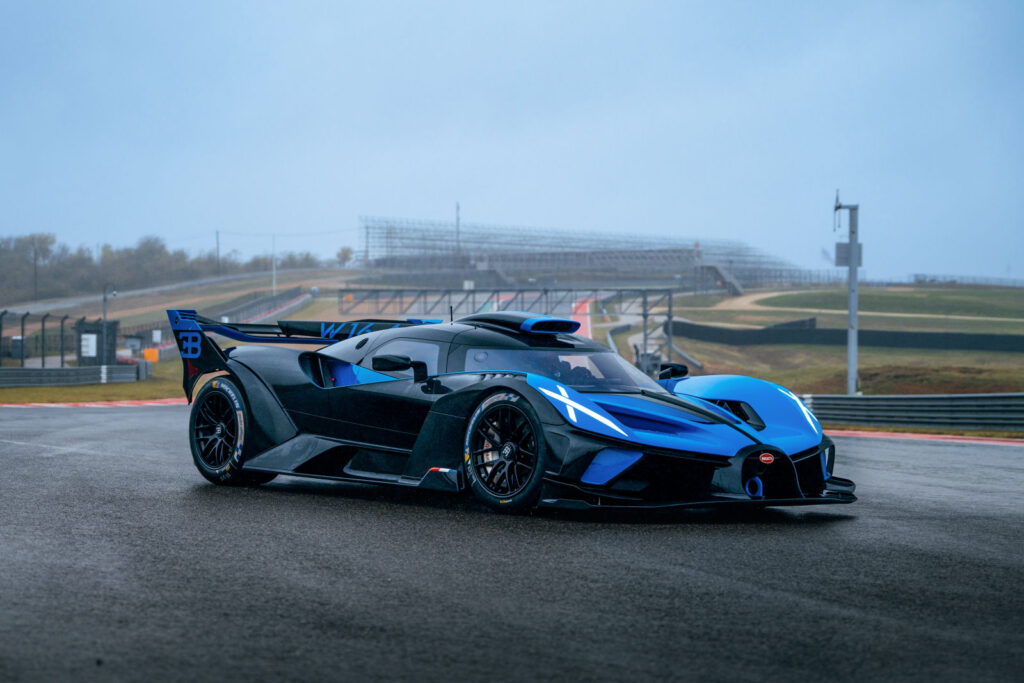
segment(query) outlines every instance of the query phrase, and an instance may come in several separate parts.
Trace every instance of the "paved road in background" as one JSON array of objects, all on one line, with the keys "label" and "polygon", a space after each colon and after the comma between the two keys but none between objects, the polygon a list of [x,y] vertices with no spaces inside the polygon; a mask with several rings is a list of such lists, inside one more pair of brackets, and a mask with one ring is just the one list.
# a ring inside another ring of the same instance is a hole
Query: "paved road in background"
[{"label": "paved road in background", "polygon": [[854,505],[749,514],[704,512],[660,516],[504,517],[466,501],[433,494],[283,479],[258,489],[224,489],[207,484],[194,470],[187,451],[185,406],[145,408],[0,408],[0,680],[315,678],[698,680],[1019,680],[1024,646],[1024,503],[1024,447],[841,438],[838,472],[857,481],[861,500]]}]

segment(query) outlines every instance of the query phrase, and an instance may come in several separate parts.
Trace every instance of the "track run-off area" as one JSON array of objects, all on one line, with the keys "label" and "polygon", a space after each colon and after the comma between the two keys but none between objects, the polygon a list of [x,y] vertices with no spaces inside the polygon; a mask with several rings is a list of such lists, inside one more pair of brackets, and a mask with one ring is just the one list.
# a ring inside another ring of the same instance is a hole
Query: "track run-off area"
[{"label": "track run-off area", "polygon": [[1019,680],[1024,653],[1024,445],[837,435],[837,474],[857,481],[859,501],[851,505],[762,511],[696,510],[671,514],[497,515],[468,499],[421,492],[282,478],[257,489],[211,486],[195,470],[187,447],[187,406],[176,404],[132,407],[0,407],[0,680],[196,679],[641,680]]}]

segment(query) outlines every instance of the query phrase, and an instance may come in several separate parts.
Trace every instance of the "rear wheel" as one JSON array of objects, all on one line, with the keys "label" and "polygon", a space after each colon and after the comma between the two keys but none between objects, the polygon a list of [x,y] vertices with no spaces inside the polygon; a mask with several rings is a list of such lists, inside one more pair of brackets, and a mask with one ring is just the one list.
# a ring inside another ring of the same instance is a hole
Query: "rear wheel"
[{"label": "rear wheel", "polygon": [[470,417],[464,444],[465,471],[470,487],[480,500],[494,509],[512,512],[527,510],[535,505],[538,499],[547,462],[546,446],[536,413],[521,395],[511,392],[501,392],[485,398]]},{"label": "rear wheel", "polygon": [[190,444],[194,462],[197,468],[206,479],[216,484],[227,485],[252,485],[266,483],[277,475],[245,471],[241,469],[244,451],[246,428],[248,424],[248,409],[237,386],[228,379],[217,377],[209,382],[200,390],[193,403],[189,423]]}]

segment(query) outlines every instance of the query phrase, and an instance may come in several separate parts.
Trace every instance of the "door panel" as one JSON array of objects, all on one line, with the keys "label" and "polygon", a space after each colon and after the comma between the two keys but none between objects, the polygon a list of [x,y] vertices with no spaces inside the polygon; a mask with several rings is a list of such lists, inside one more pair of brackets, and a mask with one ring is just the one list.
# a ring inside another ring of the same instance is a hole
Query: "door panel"
[{"label": "door panel", "polygon": [[[339,429],[345,434],[342,438],[396,448],[411,449],[431,407],[438,398],[448,392],[441,378],[432,377],[425,382],[417,383],[411,378],[411,371],[377,374],[383,381],[365,381],[367,374],[362,382],[331,390],[331,417],[339,422]],[[380,345],[359,363],[364,368],[371,368],[373,356],[390,354],[403,355],[427,363],[429,374],[434,375],[440,371],[448,350],[447,344],[406,339],[396,339]]]}]

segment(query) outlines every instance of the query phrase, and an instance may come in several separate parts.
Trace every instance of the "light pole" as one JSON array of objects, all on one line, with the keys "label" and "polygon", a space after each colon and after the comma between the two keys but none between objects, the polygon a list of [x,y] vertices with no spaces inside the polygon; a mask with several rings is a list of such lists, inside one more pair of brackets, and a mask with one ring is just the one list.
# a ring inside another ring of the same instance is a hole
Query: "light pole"
[{"label": "light pole", "polygon": [[51,315],[50,313],[45,313],[41,319],[41,367],[46,368],[46,329],[45,327],[46,321]]},{"label": "light pole", "polygon": [[110,289],[109,296],[116,296],[117,292],[109,283],[105,283],[103,288],[102,311],[102,348],[99,356],[100,360],[100,365],[106,365],[107,349],[107,324],[108,302],[108,289]]},{"label": "light pole", "polygon": [[25,367],[25,349],[26,345],[25,330],[25,323],[26,319],[31,313],[27,311],[20,317],[21,335],[20,362],[20,367]]},{"label": "light pole", "polygon": [[[858,392],[858,270],[861,259],[861,252],[858,235],[859,204],[845,205],[840,203],[837,189],[834,213],[844,209],[848,211],[849,219],[849,241],[847,245],[846,264],[848,268],[848,342],[847,393],[852,396]],[[843,265],[840,250],[837,244],[837,265]]]},{"label": "light pole", "polygon": [[649,374],[649,367],[647,359],[648,341],[648,298],[647,291],[645,288],[642,292],[642,307],[643,343],[642,352],[639,359],[641,368],[644,372]]},{"label": "light pole", "polygon": [[61,368],[65,367],[65,322],[69,317],[69,315],[64,315],[60,321],[60,356]]},{"label": "light pole", "polygon": [[674,347],[673,340],[673,333],[672,328],[673,324],[672,297],[672,292],[671,289],[668,293],[667,308],[666,334],[667,340],[667,361],[672,362],[673,351]]}]

